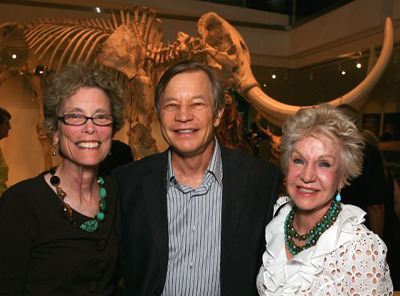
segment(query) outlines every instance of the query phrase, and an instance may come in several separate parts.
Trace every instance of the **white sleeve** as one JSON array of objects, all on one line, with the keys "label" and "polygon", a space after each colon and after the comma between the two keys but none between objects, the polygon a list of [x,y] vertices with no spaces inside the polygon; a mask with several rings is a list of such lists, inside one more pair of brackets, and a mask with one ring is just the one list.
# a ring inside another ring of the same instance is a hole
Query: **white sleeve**
[{"label": "white sleeve", "polygon": [[347,261],[345,264],[345,275],[343,284],[348,295],[393,295],[393,288],[388,265],[386,261],[387,249],[383,241],[375,234],[369,230],[363,225],[358,225],[355,230],[356,232],[356,239],[351,243],[346,251],[347,253]]}]

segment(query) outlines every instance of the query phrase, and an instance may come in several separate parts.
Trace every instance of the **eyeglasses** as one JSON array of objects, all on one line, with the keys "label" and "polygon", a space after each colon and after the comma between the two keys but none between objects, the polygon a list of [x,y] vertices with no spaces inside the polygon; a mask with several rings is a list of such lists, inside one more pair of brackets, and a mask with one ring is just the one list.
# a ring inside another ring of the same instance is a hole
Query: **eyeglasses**
[{"label": "eyeglasses", "polygon": [[77,126],[84,125],[89,119],[92,120],[93,124],[97,125],[98,126],[106,126],[110,125],[114,122],[114,118],[112,115],[106,114],[99,114],[92,117],[88,117],[84,115],[80,114],[66,114],[62,116],[57,117],[59,118],[58,119],[63,121],[64,124],[73,126]]}]

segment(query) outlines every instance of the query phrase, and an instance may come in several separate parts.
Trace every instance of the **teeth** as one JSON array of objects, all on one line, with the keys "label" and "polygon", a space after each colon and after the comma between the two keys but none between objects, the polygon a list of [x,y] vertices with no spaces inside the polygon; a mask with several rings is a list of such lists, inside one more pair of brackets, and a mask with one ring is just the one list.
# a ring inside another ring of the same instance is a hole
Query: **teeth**
[{"label": "teeth", "polygon": [[299,191],[302,192],[307,193],[311,193],[316,192],[316,190],[312,190],[303,188],[299,188]]},{"label": "teeth", "polygon": [[97,142],[80,142],[76,145],[83,148],[97,148],[100,144]]},{"label": "teeth", "polygon": [[191,133],[195,131],[193,130],[188,130],[190,129],[186,130],[179,130],[178,133]]}]

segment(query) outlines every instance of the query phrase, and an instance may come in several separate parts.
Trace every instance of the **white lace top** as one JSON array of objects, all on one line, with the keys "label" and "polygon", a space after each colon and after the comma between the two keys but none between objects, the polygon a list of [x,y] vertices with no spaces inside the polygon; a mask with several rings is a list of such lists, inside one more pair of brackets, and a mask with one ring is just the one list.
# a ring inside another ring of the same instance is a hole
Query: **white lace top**
[{"label": "white lace top", "polygon": [[[293,206],[289,203],[282,208],[277,216],[266,226],[266,250],[263,256],[263,263],[257,277],[257,287],[260,295],[304,295],[308,296],[317,295],[393,295],[393,287],[388,266],[386,262],[386,256],[387,248],[381,239],[362,224],[364,220],[365,212],[359,208],[354,206],[341,204],[342,209],[335,224],[323,233],[315,246],[305,250],[295,256],[291,260],[287,260],[284,239],[284,221]],[[277,203],[282,203],[286,198],[280,198]]]}]

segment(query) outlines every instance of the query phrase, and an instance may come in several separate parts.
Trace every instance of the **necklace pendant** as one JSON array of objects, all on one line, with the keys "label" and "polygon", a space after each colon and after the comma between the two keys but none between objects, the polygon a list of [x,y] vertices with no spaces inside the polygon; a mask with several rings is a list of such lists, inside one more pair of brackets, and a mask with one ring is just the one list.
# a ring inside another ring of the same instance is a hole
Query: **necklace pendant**
[{"label": "necklace pendant", "polygon": [[[293,222],[296,209],[297,208],[293,207],[287,216],[284,223],[284,238],[287,246],[290,252],[294,255],[296,255],[302,251],[316,245],[317,242],[322,233],[331,227],[335,222],[341,210],[341,208],[339,204],[333,200],[331,205],[322,218],[309,232],[303,235],[298,234],[293,225]],[[306,241],[305,245],[301,246],[298,246],[293,239],[294,238],[301,241]]]},{"label": "necklace pendant", "polygon": [[61,215],[68,219],[71,223],[72,227],[81,229],[89,233],[93,233],[98,229],[99,225],[99,221],[103,221],[105,218],[105,213],[107,209],[107,205],[106,200],[107,192],[105,188],[103,187],[104,183],[104,179],[102,177],[98,177],[99,193],[100,198],[99,205],[99,213],[97,213],[95,219],[90,220],[85,222],[79,226],[77,222],[72,218],[73,211],[70,205],[64,201],[66,194],[60,186],[61,181],[59,177],[55,175],[56,170],[55,166],[49,170],[51,175],[50,180],[51,185],[56,188],[56,192],[58,197],[61,202],[60,209]]},{"label": "necklace pendant", "polygon": [[57,194],[61,200],[64,200],[65,196],[66,198],[66,193],[58,186],[56,187],[57,193]]},{"label": "necklace pendant", "polygon": [[60,206],[60,211],[62,216],[67,217],[69,220],[72,216],[72,209],[69,204],[68,204],[64,202],[62,202]]},{"label": "necklace pendant", "polygon": [[53,173],[52,176],[50,178],[50,183],[54,186],[59,186],[60,184],[60,179],[59,177],[54,175]]},{"label": "necklace pendant", "polygon": [[80,226],[80,230],[81,229],[90,233],[91,233],[95,232],[98,228],[98,221],[96,220],[90,220],[88,221],[87,221]]}]

